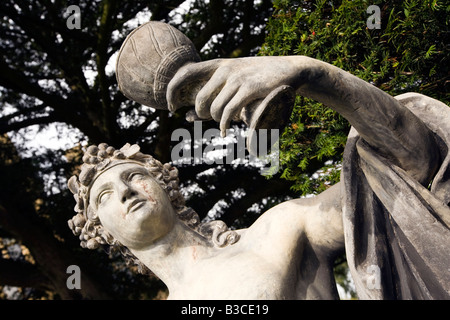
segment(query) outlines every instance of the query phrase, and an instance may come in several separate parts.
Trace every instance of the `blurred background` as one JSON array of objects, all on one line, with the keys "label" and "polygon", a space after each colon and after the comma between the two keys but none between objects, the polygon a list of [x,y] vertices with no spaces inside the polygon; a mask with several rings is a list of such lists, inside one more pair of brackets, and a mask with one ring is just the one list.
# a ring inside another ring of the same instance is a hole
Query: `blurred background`
[{"label": "blurred background", "polygon": [[[178,127],[193,131],[193,125],[185,121],[183,110],[173,114],[138,104],[125,98],[118,90],[114,72],[117,53],[129,31],[150,20],[164,21],[179,29],[192,40],[203,60],[261,55],[307,55],[333,64],[394,95],[410,91],[419,92],[449,103],[449,2],[434,0],[409,1],[317,0],[294,1],[284,0],[214,0],[92,1],[33,0],[23,1],[1,0],[0,6],[0,299],[166,299],[168,290],[156,276],[141,275],[133,268],[127,267],[120,257],[81,248],[66,223],[74,214],[74,200],[66,185],[68,178],[79,170],[82,152],[88,144],[105,142],[118,148],[127,142],[139,144],[143,152],[151,154],[163,162],[170,162],[171,149],[180,141],[171,141],[171,134]],[[258,168],[245,161],[229,165],[179,163],[180,177],[187,204],[199,213],[202,219],[221,219],[233,228],[246,228],[268,208],[288,199],[313,196],[339,181],[342,155],[349,129],[347,121],[323,105],[298,96],[293,114],[280,140],[280,170],[269,177],[262,176]],[[343,255],[336,262],[335,273],[342,299],[356,298]],[[69,289],[66,284],[69,265],[78,265],[81,271],[81,289]],[[366,10],[371,5],[379,6],[381,27],[373,29],[369,23],[372,13]],[[203,130],[219,127],[215,122],[204,122]]]}]

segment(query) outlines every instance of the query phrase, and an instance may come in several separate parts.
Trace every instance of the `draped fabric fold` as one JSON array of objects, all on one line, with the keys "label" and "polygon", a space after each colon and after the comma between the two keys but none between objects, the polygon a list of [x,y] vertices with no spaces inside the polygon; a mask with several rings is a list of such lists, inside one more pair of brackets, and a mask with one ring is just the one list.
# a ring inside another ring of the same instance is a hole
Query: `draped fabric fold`
[{"label": "draped fabric fold", "polygon": [[343,218],[347,259],[357,292],[360,299],[450,299],[450,108],[437,100],[418,94],[404,94],[395,98],[408,108],[431,129],[437,139],[442,159],[440,167],[429,189],[423,186],[404,171],[381,156],[366,143],[353,127],[349,135],[344,156],[344,162],[342,174],[343,198]]}]

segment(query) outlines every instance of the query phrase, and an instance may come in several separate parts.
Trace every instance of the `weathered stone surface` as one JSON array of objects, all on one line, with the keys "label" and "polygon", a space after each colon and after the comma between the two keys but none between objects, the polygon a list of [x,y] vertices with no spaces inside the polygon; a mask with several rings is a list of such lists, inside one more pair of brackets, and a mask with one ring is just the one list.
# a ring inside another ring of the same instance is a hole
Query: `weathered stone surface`
[{"label": "weathered stone surface", "polygon": [[[450,109],[439,101],[414,93],[393,97],[358,78],[325,62],[301,56],[285,57],[257,57],[215,60],[185,64],[182,60],[167,79],[165,90],[167,107],[172,111],[187,105],[195,106],[195,118],[219,121],[222,132],[227,129],[232,119],[239,115],[246,120],[250,116],[243,110],[269,98],[263,113],[253,113],[258,118],[270,115],[270,122],[275,126],[283,122],[294,92],[323,103],[346,117],[353,126],[345,151],[341,182],[313,198],[292,200],[279,204],[266,212],[248,229],[232,231],[219,221],[202,224],[193,210],[186,207],[178,189],[178,171],[169,164],[162,164],[151,156],[140,153],[138,146],[127,145],[118,152],[105,145],[88,149],[79,179],[71,178],[69,184],[70,190],[75,194],[77,215],[68,223],[85,247],[92,248],[105,244],[122,248],[125,257],[152,271],[166,283],[172,299],[338,299],[333,273],[333,263],[336,256],[345,250],[358,295],[364,299],[450,299],[450,131]],[[131,79],[124,78],[121,88],[134,86],[137,72],[153,72],[160,67],[152,61],[142,70],[133,70],[141,65],[127,65]],[[154,73],[145,84],[152,90],[156,89]],[[141,101],[138,94],[136,101],[161,103],[154,95]],[[275,92],[288,93],[283,99]],[[164,45],[157,45],[157,49],[163,52]],[[169,45],[174,38],[170,32]]]}]

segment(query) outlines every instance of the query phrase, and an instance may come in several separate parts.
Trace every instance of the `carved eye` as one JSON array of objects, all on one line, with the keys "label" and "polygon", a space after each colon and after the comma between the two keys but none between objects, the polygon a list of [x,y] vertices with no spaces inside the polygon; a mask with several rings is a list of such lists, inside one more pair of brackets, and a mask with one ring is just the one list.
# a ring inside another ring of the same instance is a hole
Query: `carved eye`
[{"label": "carved eye", "polygon": [[101,205],[101,204],[106,202],[109,199],[112,192],[113,191],[108,190],[104,190],[106,191],[101,192],[98,197],[97,200],[97,205]]},{"label": "carved eye", "polygon": [[144,178],[144,174],[143,174],[139,172],[135,172],[135,173],[130,174],[129,179],[129,181],[133,182],[134,181],[142,180]]}]

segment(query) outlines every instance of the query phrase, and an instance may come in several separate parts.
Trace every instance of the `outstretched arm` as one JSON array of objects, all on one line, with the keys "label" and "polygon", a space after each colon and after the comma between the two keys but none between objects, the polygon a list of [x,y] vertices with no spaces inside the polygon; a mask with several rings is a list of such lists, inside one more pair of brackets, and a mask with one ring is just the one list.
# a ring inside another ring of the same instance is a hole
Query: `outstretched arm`
[{"label": "outstretched arm", "polygon": [[307,74],[307,80],[297,88],[298,93],[319,101],[338,112],[347,119],[350,123],[359,133],[366,142],[395,164],[407,171],[423,184],[427,184],[436,171],[439,161],[436,142],[431,131],[412,112],[402,105],[393,97],[374,86],[334,66],[312,59],[314,63]]},{"label": "outstretched arm", "polygon": [[[222,59],[186,65],[179,70],[168,86],[167,98],[171,111],[188,104],[194,105],[198,117],[205,119],[212,118],[220,123],[221,130],[225,130],[233,117],[245,106],[256,100],[265,98],[273,89],[283,85],[288,85],[294,88],[297,93],[320,102],[340,113],[355,127],[363,139],[385,157],[408,172],[420,182],[426,184],[435,172],[439,160],[433,135],[422,122],[394,98],[372,85],[330,64],[314,59],[302,56],[289,56],[285,57],[255,57],[235,59]],[[179,94],[187,84],[201,84],[201,89],[187,101],[180,103]]]}]

